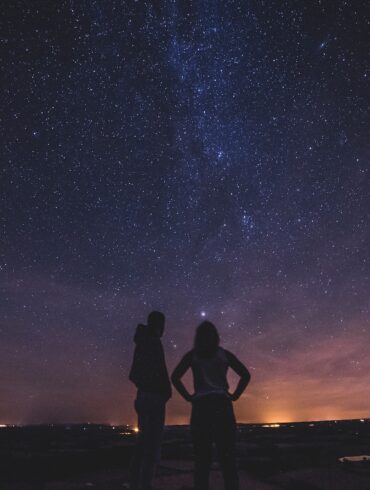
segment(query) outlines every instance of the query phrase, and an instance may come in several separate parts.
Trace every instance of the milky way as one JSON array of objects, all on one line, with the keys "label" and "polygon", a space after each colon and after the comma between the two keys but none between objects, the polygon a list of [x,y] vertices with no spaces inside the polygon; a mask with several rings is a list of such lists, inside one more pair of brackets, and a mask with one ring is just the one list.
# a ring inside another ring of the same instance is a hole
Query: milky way
[{"label": "milky way", "polygon": [[[1,13],[1,64],[3,73],[1,116],[1,172],[0,423],[62,422],[67,421],[131,422],[133,389],[127,380],[134,328],[153,308],[163,310],[168,318],[164,341],[170,369],[191,346],[195,326],[206,317],[219,327],[223,345],[237,354],[249,367],[253,379],[244,397],[235,406],[240,421],[303,420],[370,416],[369,309],[369,67],[365,1],[191,1],[135,2],[71,0],[59,2],[7,2]],[[186,422],[189,408],[175,396],[168,406],[169,422]]]}]

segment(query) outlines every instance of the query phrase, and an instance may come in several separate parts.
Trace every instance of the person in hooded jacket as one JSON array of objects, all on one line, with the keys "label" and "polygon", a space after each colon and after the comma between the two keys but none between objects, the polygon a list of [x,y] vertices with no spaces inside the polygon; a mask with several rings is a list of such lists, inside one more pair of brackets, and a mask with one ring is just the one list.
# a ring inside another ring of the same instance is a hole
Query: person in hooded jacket
[{"label": "person in hooded jacket", "polygon": [[165,419],[165,406],[171,395],[171,386],[165,360],[161,338],[164,332],[165,318],[164,314],[158,311],[153,311],[148,316],[147,325],[138,324],[134,338],[135,348],[132,366],[130,371],[129,378],[137,388],[137,394],[135,402],[135,407],[138,418],[138,438],[131,464],[130,473],[130,490],[152,490],[152,481],[160,455],[161,442]]}]

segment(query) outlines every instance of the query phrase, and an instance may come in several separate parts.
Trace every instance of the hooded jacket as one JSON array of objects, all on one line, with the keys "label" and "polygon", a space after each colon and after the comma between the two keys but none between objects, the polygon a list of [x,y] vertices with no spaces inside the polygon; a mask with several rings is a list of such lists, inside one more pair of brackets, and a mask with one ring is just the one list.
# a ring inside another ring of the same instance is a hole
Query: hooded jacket
[{"label": "hooded jacket", "polygon": [[130,371],[129,378],[140,391],[154,393],[162,395],[167,401],[171,396],[171,386],[167,369],[161,340],[154,329],[149,326],[139,324],[136,329],[134,338],[135,348],[132,366]]}]

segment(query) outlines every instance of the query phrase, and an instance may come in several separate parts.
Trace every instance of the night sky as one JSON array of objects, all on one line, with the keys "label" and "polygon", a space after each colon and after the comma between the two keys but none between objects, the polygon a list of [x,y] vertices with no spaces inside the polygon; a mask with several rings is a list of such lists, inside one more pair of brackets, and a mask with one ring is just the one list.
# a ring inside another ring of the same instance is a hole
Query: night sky
[{"label": "night sky", "polygon": [[[127,1],[66,0],[53,2],[8,0],[2,3],[0,53],[2,80],[0,115],[1,146],[0,341],[0,423],[105,422],[114,424],[134,422],[133,387],[127,379],[133,351],[132,338],[137,322],[144,322],[151,309],[163,310],[167,318],[164,344],[170,370],[191,347],[195,327],[204,317],[216,323],[224,346],[235,353],[250,369],[253,381],[235,408],[240,422],[261,422],[370,417],[370,362],[369,279],[370,275],[369,88],[370,72],[366,0]],[[168,405],[168,423],[187,422],[190,408],[175,395]]]}]

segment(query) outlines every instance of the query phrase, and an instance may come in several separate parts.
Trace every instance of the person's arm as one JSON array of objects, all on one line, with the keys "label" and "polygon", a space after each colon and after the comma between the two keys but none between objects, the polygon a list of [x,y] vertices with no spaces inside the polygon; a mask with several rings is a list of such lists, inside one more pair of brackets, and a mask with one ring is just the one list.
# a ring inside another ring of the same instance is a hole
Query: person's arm
[{"label": "person's arm", "polygon": [[144,363],[143,360],[143,346],[141,341],[140,343],[140,339],[145,332],[144,331],[145,326],[141,324],[137,325],[134,337],[135,346],[131,368],[129,374],[129,380],[134,383],[137,388],[142,380],[142,374],[143,369],[142,368]]},{"label": "person's arm", "polygon": [[138,359],[137,346],[135,346],[135,347],[132,364],[130,369],[129,376],[129,380],[137,386],[138,382]]},{"label": "person's arm", "polygon": [[162,344],[159,339],[159,350],[158,367],[159,383],[160,389],[164,394],[167,401],[171,398],[172,394],[172,389],[167,368],[164,352]]},{"label": "person's arm", "polygon": [[236,356],[231,353],[227,351],[227,354],[230,368],[234,370],[238,374],[240,378],[234,393],[230,394],[232,401],[238,400],[241,395],[244,391],[249,383],[251,378],[251,376],[247,368]]},{"label": "person's arm", "polygon": [[184,356],[180,362],[176,367],[171,376],[171,380],[175,388],[186,401],[192,401],[192,395],[190,394],[181,380],[181,379],[190,367],[191,363],[192,353],[190,352]]}]

